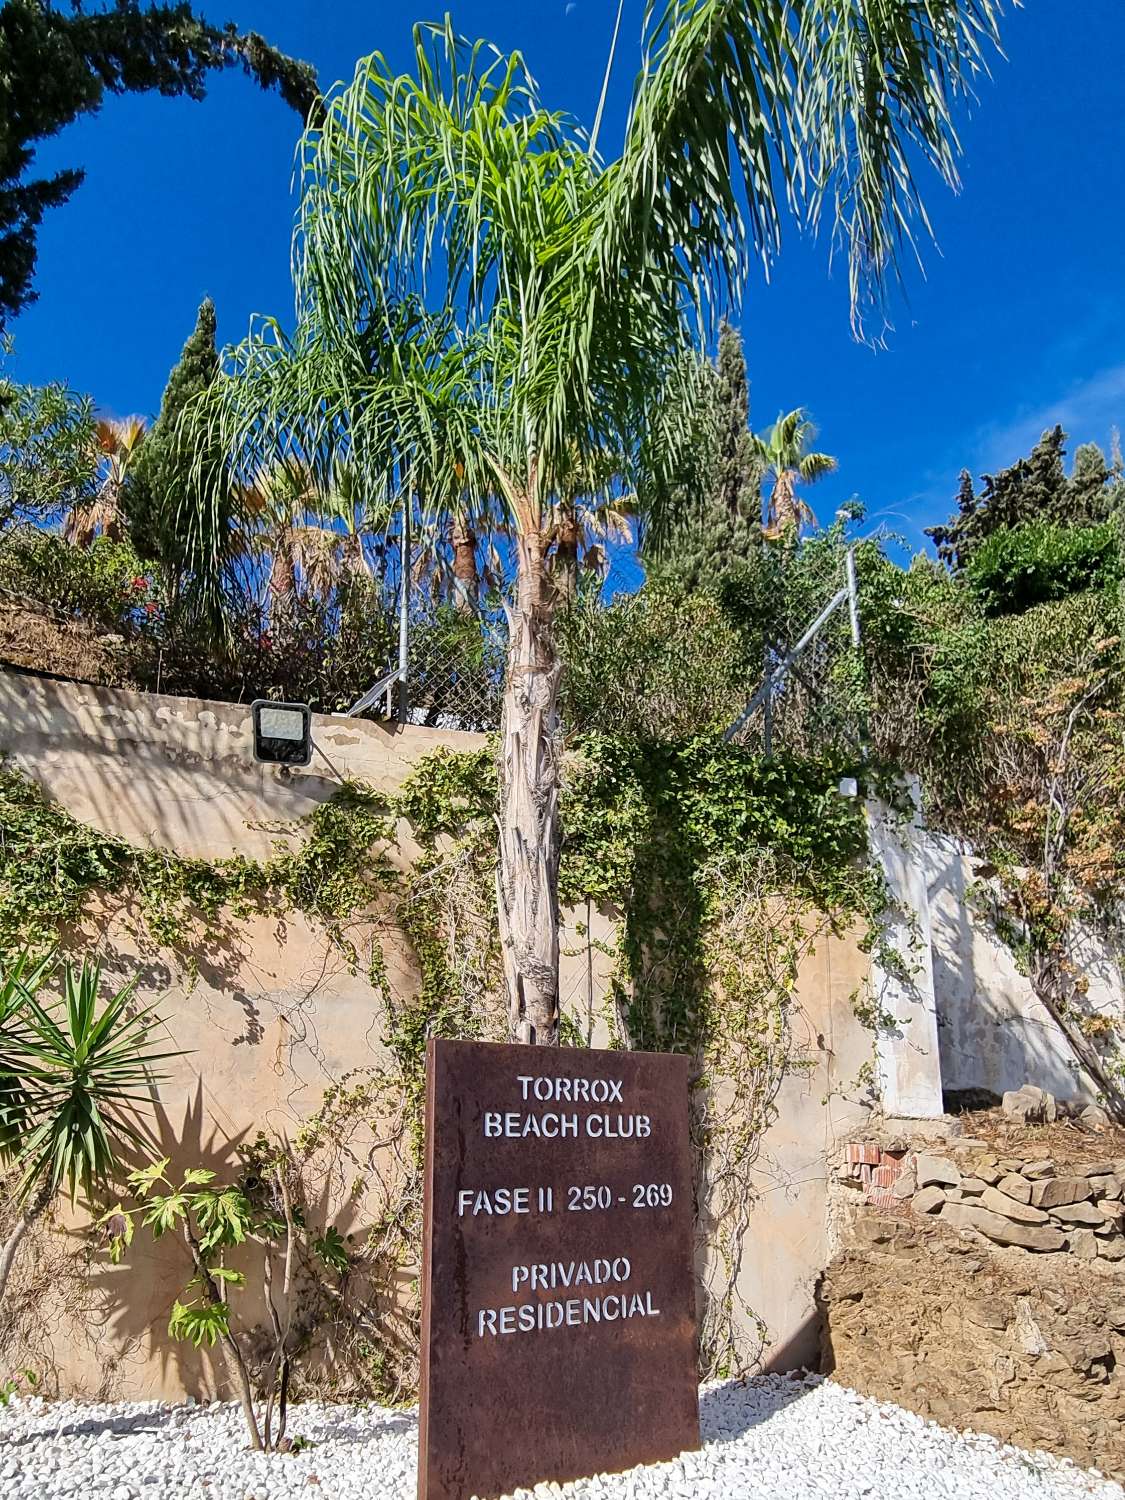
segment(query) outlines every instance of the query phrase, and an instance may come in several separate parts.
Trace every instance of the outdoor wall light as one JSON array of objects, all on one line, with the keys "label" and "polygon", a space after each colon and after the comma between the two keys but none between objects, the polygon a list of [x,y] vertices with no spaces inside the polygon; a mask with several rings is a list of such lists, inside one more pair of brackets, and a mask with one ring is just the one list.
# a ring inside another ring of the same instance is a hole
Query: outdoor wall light
[{"label": "outdoor wall light", "polygon": [[251,705],[254,759],[259,762],[286,767],[309,765],[312,756],[311,711],[307,704],[273,702],[266,700],[255,700]]}]

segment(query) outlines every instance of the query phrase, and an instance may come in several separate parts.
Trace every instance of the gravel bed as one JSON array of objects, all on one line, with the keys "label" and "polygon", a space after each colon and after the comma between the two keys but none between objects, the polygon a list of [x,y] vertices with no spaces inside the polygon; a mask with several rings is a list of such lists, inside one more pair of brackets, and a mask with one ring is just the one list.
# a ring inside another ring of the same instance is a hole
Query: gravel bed
[{"label": "gravel bed", "polygon": [[[643,1500],[651,1495],[686,1500],[932,1500],[1067,1500],[1077,1496],[1122,1500],[1122,1487],[1067,1460],[1002,1445],[990,1437],[949,1431],[893,1405],[867,1399],[826,1379],[767,1376],[703,1389],[703,1449],[675,1461],[519,1493],[558,1500]],[[0,1413],[0,1495],[5,1500],[47,1500],[68,1494],[86,1500],[173,1500],[203,1496],[211,1500],[415,1500],[417,1431],[415,1414],[370,1407],[303,1405],[293,1408],[289,1430],[312,1444],[297,1454],[259,1455],[247,1450],[238,1406],[141,1403],[103,1405],[15,1398]]]}]

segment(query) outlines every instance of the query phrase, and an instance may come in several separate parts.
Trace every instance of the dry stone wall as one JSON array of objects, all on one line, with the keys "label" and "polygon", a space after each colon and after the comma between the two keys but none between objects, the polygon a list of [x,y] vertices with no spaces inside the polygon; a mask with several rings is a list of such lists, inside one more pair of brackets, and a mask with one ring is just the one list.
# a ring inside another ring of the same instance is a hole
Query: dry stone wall
[{"label": "dry stone wall", "polygon": [[865,1394],[896,1402],[950,1427],[982,1431],[1027,1448],[1044,1448],[1125,1479],[1125,1201],[1125,1159],[1095,1155],[1099,1142],[1088,1137],[1084,1153],[1047,1154],[1033,1131],[1022,1149],[973,1138],[860,1140],[844,1146],[835,1164],[834,1222],[836,1253],[819,1286],[823,1370]]},{"label": "dry stone wall", "polygon": [[914,1216],[936,1215],[954,1230],[973,1230],[994,1243],[1041,1253],[1068,1253],[1082,1260],[1101,1258],[1112,1262],[1125,1261],[1125,1159],[1101,1159],[1060,1168],[1048,1157],[1030,1160],[997,1154],[984,1143],[970,1139],[956,1142],[949,1151],[907,1149],[898,1142],[889,1146],[859,1141],[845,1145],[840,1179],[859,1188],[867,1205],[907,1212]]}]

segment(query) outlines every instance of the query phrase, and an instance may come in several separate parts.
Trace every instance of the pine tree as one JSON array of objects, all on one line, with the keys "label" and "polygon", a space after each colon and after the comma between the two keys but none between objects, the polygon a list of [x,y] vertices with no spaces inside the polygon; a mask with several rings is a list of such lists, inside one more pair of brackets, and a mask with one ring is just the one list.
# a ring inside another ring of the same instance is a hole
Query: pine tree
[{"label": "pine tree", "polygon": [[721,325],[716,361],[706,374],[700,424],[700,441],[705,451],[697,467],[706,477],[701,495],[686,500],[678,523],[662,541],[659,557],[650,560],[650,574],[677,580],[690,590],[718,582],[733,565],[761,548],[761,493],[762,467],[755,454],[749,427],[749,388],[745,358],[739,334],[726,322]]},{"label": "pine tree", "polygon": [[234,25],[215,26],[196,14],[187,0],[142,7],[137,0],[115,0],[103,10],[85,10],[79,0],[71,0],[71,15],[49,0],[4,0],[0,7],[0,325],[37,298],[33,287],[39,226],[46,211],[64,203],[84,180],[82,169],[66,168],[46,178],[31,177],[38,142],[51,138],[80,115],[96,113],[107,94],[146,92],[203,99],[208,74],[239,65],[265,89],[275,89],[305,124],[321,108],[314,69],[275,50],[255,33],[240,34]]},{"label": "pine tree", "polygon": [[1028,455],[1004,470],[982,476],[980,493],[975,492],[969,471],[962,471],[957,499],[958,511],[946,524],[927,528],[926,533],[935,543],[940,558],[957,573],[965,569],[981,543],[1000,530],[1012,530],[1034,521],[1067,525],[1086,525],[1105,519],[1116,504],[1114,476],[1096,444],[1083,445],[1076,453],[1073,476],[1067,477],[1065,467],[1067,433],[1058,425],[1045,431]]},{"label": "pine tree", "polygon": [[174,591],[185,565],[189,538],[187,510],[191,497],[192,455],[184,451],[178,430],[181,416],[191,401],[209,386],[219,371],[214,303],[206,297],[199,308],[194,330],[183,347],[178,363],[172,369],[162,399],[160,412],[131,470],[123,492],[122,507],[133,544],[140,556],[159,565],[165,571],[170,588]]}]

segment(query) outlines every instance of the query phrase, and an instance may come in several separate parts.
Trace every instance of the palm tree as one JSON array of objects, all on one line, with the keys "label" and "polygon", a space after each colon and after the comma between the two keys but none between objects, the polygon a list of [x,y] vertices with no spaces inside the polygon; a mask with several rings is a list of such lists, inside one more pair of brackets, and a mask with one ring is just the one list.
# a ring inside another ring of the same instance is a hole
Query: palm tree
[{"label": "palm tree", "polygon": [[144,419],[136,415],[120,419],[101,419],[95,424],[94,441],[100,475],[98,486],[92,498],[73,507],[66,517],[63,526],[63,539],[77,546],[88,547],[98,534],[120,541],[124,534],[121,506],[122,491],[131,465],[143,443],[147,430]]},{"label": "palm tree", "polygon": [[288,456],[260,466],[240,495],[242,512],[255,526],[249,542],[250,550],[268,559],[267,612],[285,608],[296,600],[299,579],[315,594],[325,595],[337,577],[344,536],[339,532],[321,524],[316,514],[325,499],[318,491],[315,476],[301,460]]},{"label": "palm tree", "polygon": [[763,534],[771,540],[790,534],[795,540],[803,529],[817,526],[816,515],[797,492],[798,483],[810,484],[835,471],[838,465],[835,458],[823,453],[808,451],[809,445],[816,435],[816,429],[801,408],[778,417],[775,424],[764,433],[752,435],[753,450],[765,469],[764,479],[771,485]]},{"label": "palm tree", "polygon": [[543,106],[521,57],[462,42],[447,24],[415,30],[415,72],[395,77],[380,54],[364,60],[301,146],[302,195],[294,257],[299,322],[290,337],[273,321],[252,332],[201,404],[199,416],[240,471],[280,452],[296,452],[324,471],[342,449],[363,473],[368,494],[400,495],[432,514],[455,514],[464,492],[499,495],[514,533],[515,570],[500,759],[498,908],[513,1037],[540,1042],[558,1040],[558,658],[551,633],[558,597],[548,561],[555,519],[574,460],[617,452],[642,511],[659,510],[681,472],[690,423],[678,384],[704,315],[739,290],[752,255],[777,249],[783,201],[814,226],[827,202],[848,245],[854,317],[879,306],[882,286],[922,214],[916,183],[921,159],[955,182],[956,141],[950,107],[983,66],[982,48],[997,41],[998,0],[806,0],[676,0],[652,11],[620,157],[605,163],[572,120]]}]

